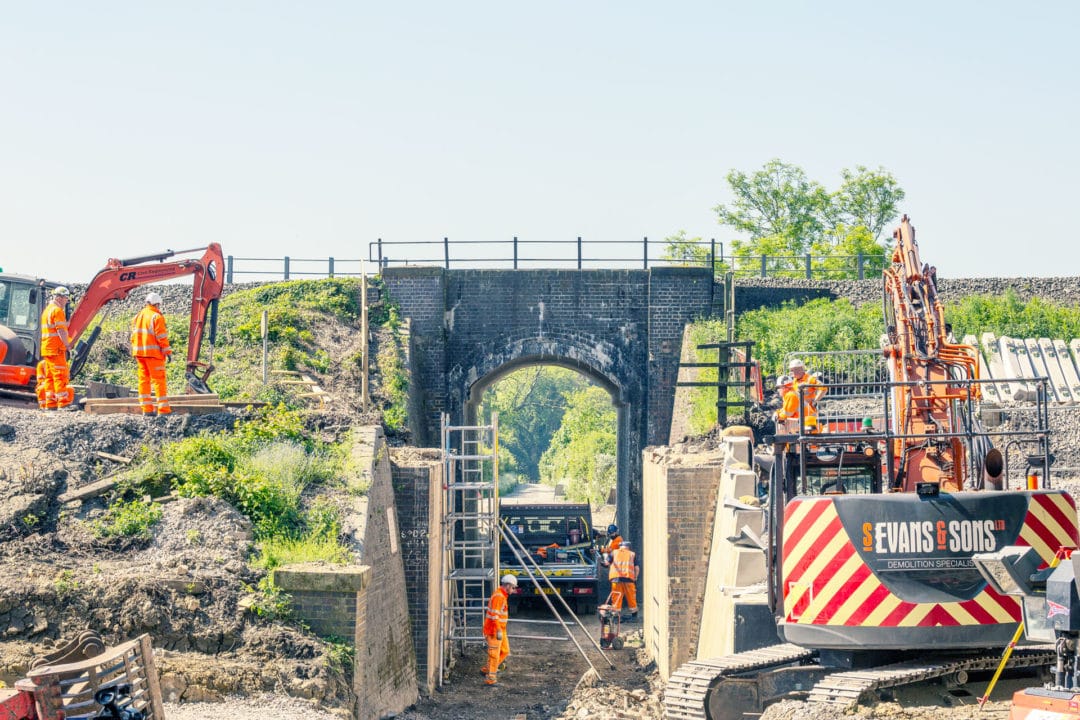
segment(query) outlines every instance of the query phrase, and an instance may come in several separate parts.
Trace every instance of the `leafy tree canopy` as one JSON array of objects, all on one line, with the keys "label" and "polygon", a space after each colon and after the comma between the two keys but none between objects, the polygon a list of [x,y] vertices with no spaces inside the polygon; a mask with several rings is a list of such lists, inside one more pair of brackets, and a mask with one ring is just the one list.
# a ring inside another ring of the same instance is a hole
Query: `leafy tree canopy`
[{"label": "leafy tree canopy", "polygon": [[572,500],[589,502],[595,505],[603,503],[616,482],[617,415],[608,393],[600,387],[591,386],[568,394],[566,411],[559,429],[552,438],[551,444],[540,462],[541,478],[547,484],[567,483],[567,497]]},{"label": "leafy tree canopy", "polygon": [[588,386],[588,381],[577,372],[556,366],[533,366],[510,373],[489,388],[482,399],[480,413],[483,423],[490,423],[494,412],[499,413],[500,467],[505,471],[516,472],[533,481],[540,478],[539,466],[541,458],[562,422],[567,405],[566,395]]},{"label": "leafy tree canopy", "polygon": [[[774,159],[755,172],[730,171],[726,178],[733,196],[732,202],[714,207],[720,223],[747,237],[732,241],[732,254],[737,258],[747,259],[763,255],[781,258],[769,272],[781,275],[804,273],[803,258],[807,253],[817,258],[814,275],[828,277],[853,277],[857,269],[851,262],[832,258],[861,255],[876,266],[883,264],[891,245],[887,227],[897,217],[899,204],[906,195],[892,174],[882,168],[874,170],[861,166],[840,171],[842,180],[838,189],[829,191],[819,182],[808,177],[802,168]],[[688,238],[681,232],[667,238],[666,260],[687,264],[699,264],[707,259],[708,252],[698,238]],[[740,262],[736,270],[746,267]]]}]

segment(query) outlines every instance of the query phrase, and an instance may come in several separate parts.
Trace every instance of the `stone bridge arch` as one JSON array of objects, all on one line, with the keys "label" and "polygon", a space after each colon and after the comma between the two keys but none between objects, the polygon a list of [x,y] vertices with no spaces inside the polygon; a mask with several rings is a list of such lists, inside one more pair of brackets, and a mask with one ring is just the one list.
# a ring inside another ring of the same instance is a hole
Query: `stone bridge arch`
[{"label": "stone bridge arch", "polygon": [[642,450],[649,445],[668,444],[683,328],[689,320],[713,313],[715,295],[712,274],[705,268],[656,268],[648,270],[457,270],[416,266],[384,269],[382,277],[389,300],[398,304],[402,317],[409,318],[414,405],[409,418],[420,445],[438,446],[441,413],[449,413],[451,424],[471,424],[482,390],[513,369],[528,365],[551,364],[572,368],[600,382],[613,396],[618,413],[619,521],[633,539],[640,540]]},{"label": "stone bridge arch", "polygon": [[639,429],[642,424],[643,403],[640,393],[624,386],[625,381],[592,357],[583,343],[564,342],[555,344],[539,342],[535,338],[512,344],[502,353],[488,353],[477,364],[461,369],[467,382],[459,383],[451,379],[450,388],[466,388],[463,396],[451,398],[451,408],[459,402],[464,406],[462,416],[466,425],[476,424],[479,405],[486,390],[511,373],[524,368],[538,366],[557,366],[576,371],[607,391],[615,408],[617,433],[616,464],[618,522],[628,527],[631,523],[629,511],[632,506],[632,499],[640,489],[624,478],[641,477],[641,441]]}]

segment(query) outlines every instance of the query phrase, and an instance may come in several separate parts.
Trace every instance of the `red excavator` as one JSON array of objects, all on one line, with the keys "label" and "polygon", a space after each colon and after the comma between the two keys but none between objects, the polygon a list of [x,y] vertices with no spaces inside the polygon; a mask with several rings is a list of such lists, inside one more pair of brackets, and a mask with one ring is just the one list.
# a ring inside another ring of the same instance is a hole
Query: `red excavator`
[{"label": "red excavator", "polygon": [[[69,335],[74,346],[70,360],[72,377],[80,370],[100,332],[100,325],[95,326],[87,336],[83,335],[103,306],[112,301],[125,299],[134,289],[145,285],[188,275],[194,275],[185,377],[191,393],[210,393],[207,380],[213,369],[211,364],[199,361],[204,330],[209,319],[211,347],[215,341],[217,304],[224,284],[224,264],[221,246],[213,242],[205,248],[175,251],[125,259],[110,259],[89,283],[83,296],[69,316]],[[59,283],[22,275],[0,274],[0,396],[35,401],[36,366],[40,358],[40,318],[51,292]],[[202,257],[171,260],[174,256],[200,252]]]},{"label": "red excavator", "polygon": [[[863,697],[935,678],[953,682],[997,667],[1000,650],[1010,643],[1022,618],[1020,601],[987,582],[972,557],[1014,545],[1030,548],[1037,565],[1048,566],[1061,548],[1077,546],[1077,510],[1069,494],[1049,487],[1050,454],[1046,380],[1025,420],[986,429],[981,421],[977,350],[952,340],[937,293],[936,270],[921,262],[913,228],[906,216],[894,235],[896,245],[884,275],[885,334],[882,338],[885,381],[836,377],[822,383],[834,411],[802,412],[796,426],[775,435],[769,473],[768,525],[765,541],[767,603],[783,643],[726,656],[693,660],[672,673],[665,695],[666,718],[740,718],[792,693],[844,709]],[[1055,662],[1052,648],[1014,651],[1010,664],[1030,667]],[[1026,459],[1024,474],[1010,478],[1009,456]],[[805,384],[798,389],[800,408],[814,401],[806,392],[821,390]]]}]

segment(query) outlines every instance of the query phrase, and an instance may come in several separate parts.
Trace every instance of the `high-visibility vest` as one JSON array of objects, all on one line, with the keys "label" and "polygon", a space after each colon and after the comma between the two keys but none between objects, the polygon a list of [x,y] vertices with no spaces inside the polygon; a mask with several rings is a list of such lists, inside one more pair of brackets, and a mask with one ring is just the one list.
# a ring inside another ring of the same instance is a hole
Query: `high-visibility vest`
[{"label": "high-visibility vest", "polygon": [[64,309],[55,303],[51,301],[46,307],[41,316],[40,345],[40,352],[43,357],[62,355],[66,352],[66,348],[60,337],[60,329],[67,333],[68,323]]},{"label": "high-visibility vest", "polygon": [[151,305],[146,305],[135,317],[132,322],[131,336],[132,356],[137,357],[149,357],[163,359],[171,352],[164,316]]},{"label": "high-visibility vest", "polygon": [[493,638],[498,630],[505,632],[508,619],[508,593],[501,585],[491,596],[487,609],[483,626],[483,634]]},{"label": "high-visibility vest", "polygon": [[637,577],[635,569],[636,559],[636,553],[625,547],[619,547],[613,555],[611,568],[609,572],[609,580],[614,580],[618,579],[636,581]]}]

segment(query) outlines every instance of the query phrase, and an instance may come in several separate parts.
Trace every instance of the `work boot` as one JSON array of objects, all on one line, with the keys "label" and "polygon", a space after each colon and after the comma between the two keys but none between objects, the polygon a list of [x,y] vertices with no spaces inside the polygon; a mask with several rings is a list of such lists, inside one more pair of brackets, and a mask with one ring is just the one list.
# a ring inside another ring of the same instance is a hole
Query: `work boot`
[{"label": "work boot", "polygon": [[485,680],[483,685],[490,687],[497,686],[498,682],[495,680]]}]

